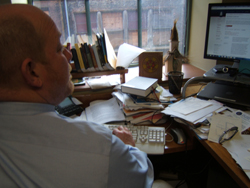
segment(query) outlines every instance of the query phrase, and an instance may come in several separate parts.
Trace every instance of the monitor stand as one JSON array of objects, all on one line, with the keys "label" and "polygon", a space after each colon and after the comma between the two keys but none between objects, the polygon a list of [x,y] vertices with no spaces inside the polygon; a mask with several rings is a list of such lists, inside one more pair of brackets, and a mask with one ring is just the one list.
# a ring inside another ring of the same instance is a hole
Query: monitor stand
[{"label": "monitor stand", "polygon": [[213,99],[223,103],[228,106],[234,108],[240,109],[243,110],[247,110],[250,106],[250,86],[246,86],[245,84],[240,84],[238,83],[236,84],[232,82],[224,81],[218,80],[220,81],[211,82],[206,85],[203,90],[200,91],[197,95],[198,98],[205,99]]},{"label": "monitor stand", "polygon": [[[221,69],[226,66],[228,67],[228,65],[221,65],[219,64],[214,67],[204,74],[204,78],[209,79],[210,79],[216,82],[212,83],[210,83],[201,91],[197,94],[198,99],[199,98],[208,99],[213,99],[221,102],[231,107],[240,109],[245,110],[249,108],[250,108],[250,76],[242,74],[238,75],[237,74],[233,76],[220,70]],[[234,67],[233,66],[228,68],[235,68],[240,64],[238,62],[234,62]]]},{"label": "monitor stand", "polygon": [[[236,75],[230,76],[230,74],[229,73],[225,73],[222,71],[223,67],[226,67],[233,68],[233,66],[231,67],[227,65],[219,64],[213,68],[206,72],[203,76],[208,79],[215,80],[220,80],[232,82],[236,83],[240,83],[249,85],[250,83],[250,76],[245,74]],[[234,66],[239,66],[238,62],[237,64],[236,62]]]}]

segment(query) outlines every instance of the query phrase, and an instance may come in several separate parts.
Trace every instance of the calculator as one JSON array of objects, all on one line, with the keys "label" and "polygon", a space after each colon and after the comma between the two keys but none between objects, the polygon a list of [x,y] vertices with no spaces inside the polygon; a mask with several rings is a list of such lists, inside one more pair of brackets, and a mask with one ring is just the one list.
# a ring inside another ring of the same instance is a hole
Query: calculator
[{"label": "calculator", "polygon": [[83,110],[83,108],[81,106],[77,105],[72,101],[72,97],[70,96],[68,96],[68,97],[63,100],[65,101],[62,101],[59,105],[55,107],[55,109],[58,113],[68,117],[73,115],[81,113]]}]

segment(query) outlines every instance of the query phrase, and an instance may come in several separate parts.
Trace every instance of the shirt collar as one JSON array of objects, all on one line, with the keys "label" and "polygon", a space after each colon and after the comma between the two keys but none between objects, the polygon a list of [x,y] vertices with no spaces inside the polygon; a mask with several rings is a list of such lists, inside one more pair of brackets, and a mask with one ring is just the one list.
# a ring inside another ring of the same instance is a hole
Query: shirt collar
[{"label": "shirt collar", "polygon": [[17,102],[0,102],[0,114],[4,114],[6,115],[10,114],[23,115],[32,115],[47,112],[55,111],[55,106],[49,104],[37,103],[18,102]]}]

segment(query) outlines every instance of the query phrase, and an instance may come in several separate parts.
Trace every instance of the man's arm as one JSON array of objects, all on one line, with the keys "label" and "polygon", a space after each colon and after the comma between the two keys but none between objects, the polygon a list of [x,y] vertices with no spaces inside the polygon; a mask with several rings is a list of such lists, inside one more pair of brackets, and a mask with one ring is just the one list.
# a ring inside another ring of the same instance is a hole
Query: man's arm
[{"label": "man's arm", "polygon": [[151,161],[148,159],[147,154],[141,151],[137,148],[124,144],[120,139],[115,136],[112,136],[112,144],[109,163],[108,187],[111,188],[116,187],[123,188],[151,188],[154,180],[154,176],[153,167]]}]

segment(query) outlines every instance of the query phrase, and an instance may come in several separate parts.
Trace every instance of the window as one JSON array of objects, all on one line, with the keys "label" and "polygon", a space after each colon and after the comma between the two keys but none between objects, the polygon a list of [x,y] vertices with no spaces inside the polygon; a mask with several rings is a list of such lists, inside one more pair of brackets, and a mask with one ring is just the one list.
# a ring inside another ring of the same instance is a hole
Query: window
[{"label": "window", "polygon": [[184,54],[185,49],[186,33],[187,23],[186,25],[187,15],[188,0],[33,0],[33,5],[40,8],[48,13],[55,22],[62,33],[61,43],[71,42],[71,44],[77,43],[79,35],[86,42],[91,43],[96,40],[95,32],[103,32],[103,28],[105,28],[108,34],[110,40],[116,52],[121,44],[125,42],[152,51],[163,51],[164,54],[169,50],[169,41],[172,27],[175,19],[178,20],[177,25],[179,37],[179,51]]}]

